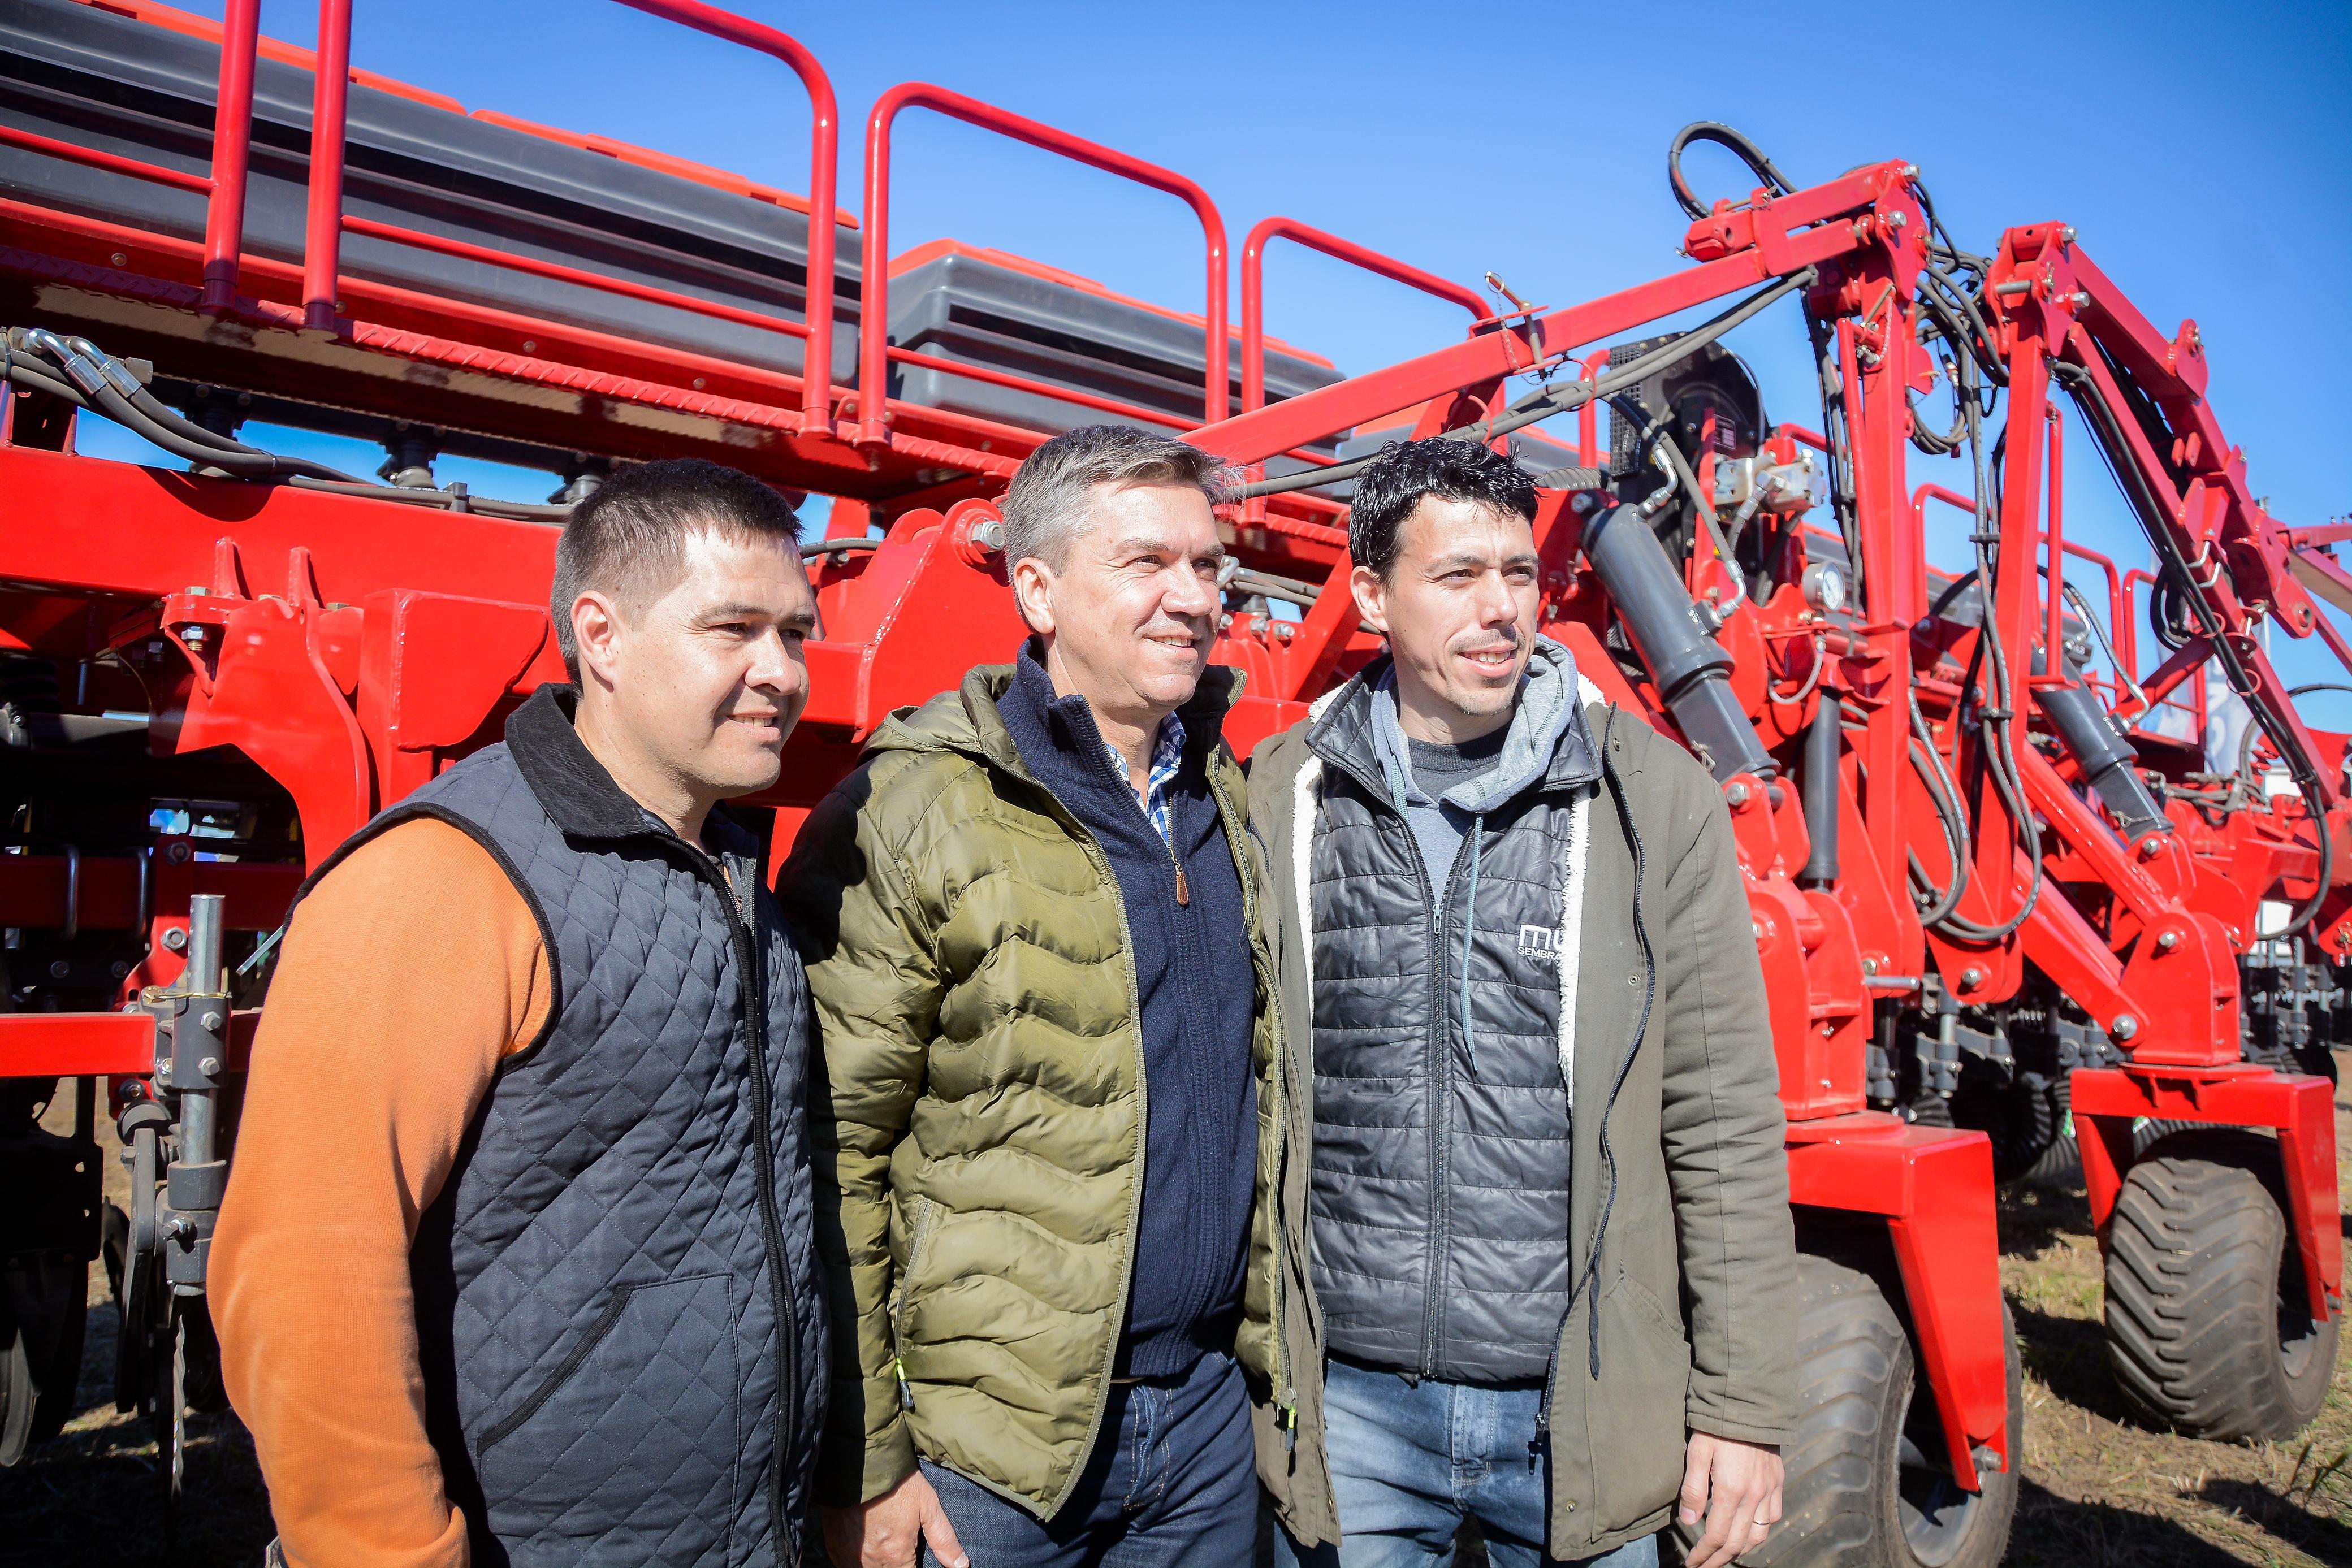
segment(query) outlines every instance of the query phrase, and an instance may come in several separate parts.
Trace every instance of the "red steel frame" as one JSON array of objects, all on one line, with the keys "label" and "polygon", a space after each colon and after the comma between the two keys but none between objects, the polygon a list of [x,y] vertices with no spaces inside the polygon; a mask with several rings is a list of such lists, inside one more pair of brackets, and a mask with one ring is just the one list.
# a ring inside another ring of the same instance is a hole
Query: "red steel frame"
[{"label": "red steel frame", "polygon": [[[2314,1312],[2341,1309],[2341,1261],[2326,1094],[2237,1060],[2235,957],[2251,938],[2252,900],[2315,870],[2295,817],[2237,818],[2217,834],[2176,804],[2176,831],[2123,842],[2062,771],[2021,746],[2020,771],[2060,861],[2110,890],[2104,925],[2052,894],[2006,943],[1970,946],[1923,930],[1904,883],[1908,856],[1944,854],[1910,751],[1906,693],[1915,686],[1958,759],[1960,656],[1914,654],[1928,598],[1918,512],[1950,492],[1906,492],[1908,389],[1925,362],[1909,319],[1928,228],[1906,164],[1883,162],[1790,194],[1720,204],[1685,236],[1693,267],[1583,305],[1490,319],[1475,293],[1285,218],[1253,228],[1243,253],[1243,413],[1227,413],[1224,227],[1208,194],[1184,177],[941,88],[910,82],[884,94],[868,122],[859,392],[831,387],[835,100],[822,68],[786,36],[687,0],[624,2],[786,61],[808,86],[814,110],[807,322],[788,322],[342,215],[339,157],[314,160],[304,268],[238,256],[257,7],[230,0],[210,179],[0,131],[1,140],[208,195],[202,247],[0,202],[23,225],[0,270],[339,337],[356,348],[632,397],[778,433],[781,472],[896,498],[880,548],[818,570],[826,637],[807,651],[814,694],[774,803],[787,832],[890,708],[949,686],[974,659],[1007,654],[1022,636],[985,538],[992,490],[1040,434],[887,400],[891,358],[1170,423],[1168,417],[887,345],[889,133],[901,109],[925,107],[1181,197],[1202,219],[1208,259],[1203,446],[1246,465],[1418,405],[1431,432],[1494,400],[1505,382],[1681,311],[1813,267],[1812,309],[1834,324],[1863,557],[1862,615],[1832,628],[1785,596],[1735,607],[1719,635],[1738,664],[1734,681],[1768,745],[1801,736],[1821,698],[1768,700],[1808,674],[1862,719],[1840,807],[1842,875],[1833,887],[1798,887],[1808,833],[1792,791],[1747,774],[1726,781],[1780,1059],[1794,1202],[1885,1219],[1920,1336],[1922,1360],[1960,1485],[2011,1462],[1989,1149],[1981,1134],[1914,1126],[1865,1108],[1861,1065],[1878,996],[1944,977],[1972,1005],[2014,996],[2030,962],[2084,1003],[2127,1045],[2126,1067],[2075,1078],[2086,1169],[2102,1227],[2129,1158],[2128,1117],[2158,1115],[2276,1128]],[[544,613],[553,536],[534,525],[124,467],[9,445],[0,434],[0,493],[46,524],[0,541],[0,646],[80,659],[111,648],[147,685],[160,754],[235,745],[289,789],[312,864],[370,815],[494,735],[502,712],[559,670]],[[2319,529],[2288,536],[2255,503],[2208,406],[2195,329],[2158,335],[2055,225],[2009,233],[1988,296],[2011,371],[2010,440],[1995,618],[1986,628],[2021,673],[2061,626],[2061,563],[2071,554],[2105,570],[2120,660],[2134,664],[2132,578],[2063,537],[2047,363],[2073,364],[2118,407],[2109,357],[2183,433],[2170,465],[2141,442],[2126,455],[2160,502],[2259,697],[2293,711],[2249,632],[2256,612],[2339,644],[2311,608],[2305,578],[2352,597]],[[337,276],[344,231],[449,251],[808,339],[812,374],[795,379]],[[1465,341],[1269,406],[1263,402],[1262,254],[1283,236],[1471,308],[1477,324]],[[1255,563],[1323,576],[1321,594],[1295,627],[1238,620],[1215,655],[1249,672],[1254,690],[1227,731],[1244,752],[1375,644],[1357,630],[1333,506],[1284,497],[1246,515],[1240,544]],[[1580,523],[1550,493],[1541,514],[1549,627],[1615,699],[1672,727],[1649,687],[1628,687],[1600,644],[1607,606],[1575,549]],[[146,1019],[19,1014],[0,1021],[0,1073],[135,1073],[152,1059]],[[0,860],[0,900],[14,925],[129,927],[123,864]],[[194,891],[233,891],[239,928],[259,929],[293,872],[177,862],[158,872],[149,935],[166,932]],[[2023,877],[2001,802],[1987,795],[1977,808],[1975,920],[1993,920]],[[321,149],[341,146],[351,0],[323,0],[314,112]],[[2200,642],[2144,684],[2149,705],[2202,670]],[[2352,892],[2331,892],[2325,941],[2352,954]],[[176,964],[160,939],[124,990],[170,980]],[[917,466],[961,466],[970,480],[910,490]],[[2317,755],[2320,741],[2294,720],[2286,741]],[[1598,457],[1589,406],[1579,455]]]}]

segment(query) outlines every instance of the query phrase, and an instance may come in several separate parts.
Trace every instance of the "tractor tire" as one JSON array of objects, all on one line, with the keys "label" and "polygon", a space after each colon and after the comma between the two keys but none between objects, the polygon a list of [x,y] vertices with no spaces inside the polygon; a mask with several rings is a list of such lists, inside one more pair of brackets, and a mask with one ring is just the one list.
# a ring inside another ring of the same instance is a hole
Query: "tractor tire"
[{"label": "tractor tire", "polygon": [[0,1302],[0,1469],[18,1464],[29,1448],[57,1436],[72,1415],[82,1356],[88,1281],[88,1264],[73,1258],[45,1255],[5,1270]]},{"label": "tractor tire", "polygon": [[2325,1403],[2337,1347],[2339,1323],[2309,1319],[2299,1259],[2288,1235],[2275,1141],[2251,1133],[2208,1128],[2168,1135],[2148,1149],[2126,1175],[2111,1222],[2105,1276],[2105,1325],[2110,1364],[2126,1403],[2150,1423],[2205,1439],[2284,1439],[2306,1427]]},{"label": "tractor tire", "polygon": [[[1761,1546],[1741,1560],[1755,1568],[1995,1568],[2005,1552],[2018,1497],[2017,1460],[1973,1495],[1958,1488],[1939,1463],[1945,1447],[1931,1397],[1916,1383],[1911,1338],[1885,1291],[1871,1274],[1829,1257],[1799,1255],[1801,1303],[1798,1332],[1800,1415],[1796,1433],[1785,1449],[1784,1518]],[[2014,1333],[2008,1334],[2007,1366],[2012,1455],[2021,1454],[2022,1400]]]}]

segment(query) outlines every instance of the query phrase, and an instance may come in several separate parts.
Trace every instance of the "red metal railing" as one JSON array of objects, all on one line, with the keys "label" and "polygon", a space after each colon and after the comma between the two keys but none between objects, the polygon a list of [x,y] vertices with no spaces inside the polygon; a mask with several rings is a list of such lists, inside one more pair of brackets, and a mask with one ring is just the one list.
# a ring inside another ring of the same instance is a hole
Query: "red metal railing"
[{"label": "red metal railing", "polygon": [[865,184],[858,414],[854,438],[862,444],[889,444],[888,365],[893,360],[1025,390],[1063,401],[1178,423],[1160,411],[1140,409],[897,348],[888,343],[887,274],[891,130],[897,115],[908,108],[924,108],[1165,193],[1187,202],[1202,222],[1206,246],[1205,421],[1213,423],[1227,416],[1230,398],[1225,231],[1217,207],[1202,187],[1181,174],[994,106],[931,84],[910,81],[891,89],[877,101],[868,120]]},{"label": "red metal railing", "polygon": [[226,310],[235,299],[242,243],[258,32],[259,0],[228,0],[222,37],[205,253],[203,308],[210,313]]},{"label": "red metal railing", "polygon": [[[812,54],[790,36],[695,0],[620,0],[624,5],[780,59],[797,74],[812,99],[812,140],[804,324],[373,221],[348,217],[341,211],[352,0],[321,0],[319,50],[314,76],[313,123],[303,281],[305,330],[334,333],[341,235],[346,231],[500,266],[668,307],[804,338],[803,428],[830,434],[832,414],[831,350],[835,312],[835,225],[838,110],[829,78]],[[229,12],[231,33],[224,41],[223,91],[226,100],[231,46],[250,58],[258,16],[249,0],[237,0]],[[236,175],[241,202],[242,167]]]},{"label": "red metal railing", "polygon": [[49,157],[201,193],[212,193],[215,182],[204,176],[70,143],[5,125],[0,125],[0,141]]},{"label": "red metal railing", "polygon": [[1465,307],[1475,322],[1487,317],[1486,302],[1474,290],[1293,219],[1271,215],[1255,225],[1245,238],[1241,267],[1242,410],[1246,414],[1265,405],[1263,299],[1263,252],[1270,241],[1281,237],[1399,283]]}]

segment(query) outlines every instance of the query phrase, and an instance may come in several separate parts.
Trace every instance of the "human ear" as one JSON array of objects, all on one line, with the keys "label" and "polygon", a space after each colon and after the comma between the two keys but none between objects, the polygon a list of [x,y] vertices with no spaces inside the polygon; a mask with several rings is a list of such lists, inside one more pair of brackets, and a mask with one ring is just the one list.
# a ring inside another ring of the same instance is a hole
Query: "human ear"
[{"label": "human ear", "polygon": [[1349,587],[1361,619],[1371,625],[1384,636],[1389,632],[1389,625],[1385,611],[1386,585],[1381,575],[1366,565],[1358,564],[1352,569],[1349,578]]},{"label": "human ear", "polygon": [[1010,578],[1018,609],[1024,622],[1032,631],[1046,635],[1052,635],[1056,628],[1052,599],[1055,574],[1043,561],[1034,557],[1025,557],[1013,564]]},{"label": "human ear", "polygon": [[618,645],[625,631],[618,611],[609,597],[600,591],[583,591],[571,608],[574,646],[583,675],[593,674],[604,686],[617,684]]}]

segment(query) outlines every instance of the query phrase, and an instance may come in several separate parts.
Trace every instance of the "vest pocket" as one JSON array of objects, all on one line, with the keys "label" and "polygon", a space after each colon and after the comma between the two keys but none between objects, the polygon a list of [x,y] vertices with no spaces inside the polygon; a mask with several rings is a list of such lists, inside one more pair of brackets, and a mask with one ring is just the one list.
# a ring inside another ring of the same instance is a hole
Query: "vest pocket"
[{"label": "vest pocket", "polygon": [[733,1516],[735,1473],[742,1443],[734,1281],[724,1273],[614,1287],[602,1310],[520,1401],[477,1439],[477,1464],[495,1533],[639,1537],[673,1531],[694,1517],[706,1521],[712,1538],[722,1540]]}]

